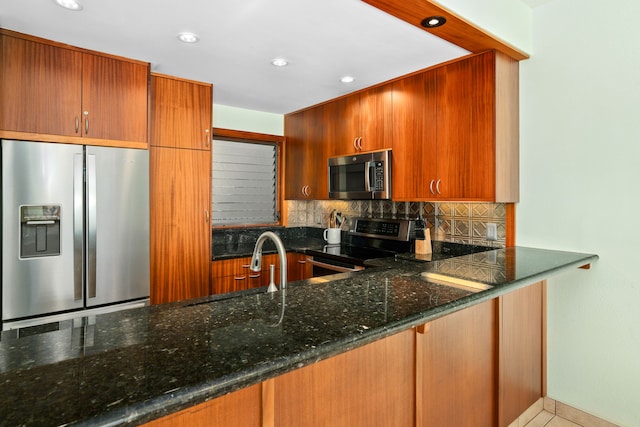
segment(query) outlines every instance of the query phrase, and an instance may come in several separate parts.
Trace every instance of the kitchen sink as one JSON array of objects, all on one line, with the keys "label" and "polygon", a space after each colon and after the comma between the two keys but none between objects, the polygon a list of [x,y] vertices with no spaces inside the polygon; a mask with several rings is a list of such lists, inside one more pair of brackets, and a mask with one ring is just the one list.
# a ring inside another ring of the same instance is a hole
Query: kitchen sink
[{"label": "kitchen sink", "polygon": [[420,273],[426,281],[452,287],[468,290],[474,292],[479,292],[493,288],[493,286],[488,284],[467,279],[450,276],[438,273],[428,272]]}]

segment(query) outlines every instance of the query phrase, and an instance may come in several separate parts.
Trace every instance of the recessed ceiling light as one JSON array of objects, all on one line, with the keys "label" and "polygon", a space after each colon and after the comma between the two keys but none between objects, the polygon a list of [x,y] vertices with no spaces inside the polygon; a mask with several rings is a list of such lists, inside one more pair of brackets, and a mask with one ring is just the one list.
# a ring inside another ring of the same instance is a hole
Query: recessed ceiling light
[{"label": "recessed ceiling light", "polygon": [[428,28],[435,28],[444,25],[446,22],[446,18],[442,16],[432,16],[425,18],[421,23],[422,26]]},{"label": "recessed ceiling light", "polygon": [[188,43],[197,43],[200,39],[196,34],[189,32],[183,32],[178,34],[178,39],[183,42]]},{"label": "recessed ceiling light", "polygon": [[277,67],[283,67],[288,65],[288,61],[286,59],[282,58],[276,58],[271,61],[271,64]]},{"label": "recessed ceiling light", "polygon": [[350,76],[346,75],[348,76],[343,76],[340,80],[341,82],[346,83],[350,83],[354,81],[355,80],[353,76]]},{"label": "recessed ceiling light", "polygon": [[67,9],[75,11],[79,11],[83,9],[82,5],[77,2],[78,1],[72,0],[55,0],[56,3],[62,7],[66,8]]}]

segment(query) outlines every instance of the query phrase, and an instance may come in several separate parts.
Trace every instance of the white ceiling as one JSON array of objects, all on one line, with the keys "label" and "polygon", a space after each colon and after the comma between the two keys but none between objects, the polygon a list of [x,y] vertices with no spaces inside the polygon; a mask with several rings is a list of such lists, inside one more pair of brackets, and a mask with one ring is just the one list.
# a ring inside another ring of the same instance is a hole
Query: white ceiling
[{"label": "white ceiling", "polygon": [[[76,12],[61,8],[52,0],[0,0],[0,27],[90,49],[150,62],[152,71],[214,84],[214,103],[274,113],[286,113],[414,71],[464,55],[467,51],[380,11],[358,0],[79,0],[84,10]],[[182,31],[190,31],[199,35],[202,41],[193,45],[184,44],[175,37]],[[275,57],[285,57],[291,64],[281,69],[273,66],[269,62]],[[348,74],[357,79],[351,84],[340,83],[339,78]]]}]

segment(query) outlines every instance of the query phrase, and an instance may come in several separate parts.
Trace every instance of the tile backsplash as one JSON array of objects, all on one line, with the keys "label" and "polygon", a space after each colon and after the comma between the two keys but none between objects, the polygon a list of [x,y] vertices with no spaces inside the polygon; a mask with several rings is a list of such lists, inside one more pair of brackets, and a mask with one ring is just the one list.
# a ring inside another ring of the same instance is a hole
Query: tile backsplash
[{"label": "tile backsplash", "polygon": [[[431,231],[432,239],[436,240],[496,247],[506,247],[506,204],[476,203],[395,202],[389,201],[336,201],[314,200],[293,200],[286,201],[288,226],[306,226],[323,228],[327,227],[330,214],[334,209],[348,219],[361,216],[376,218],[414,218],[423,217]],[[497,241],[487,240],[487,226],[490,222],[496,224],[497,232]]]}]

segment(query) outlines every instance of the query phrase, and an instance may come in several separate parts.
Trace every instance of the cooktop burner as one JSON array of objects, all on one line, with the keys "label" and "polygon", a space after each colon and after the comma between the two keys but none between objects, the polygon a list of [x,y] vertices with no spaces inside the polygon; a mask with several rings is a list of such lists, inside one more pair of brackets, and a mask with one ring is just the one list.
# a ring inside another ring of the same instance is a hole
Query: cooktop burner
[{"label": "cooktop burner", "polygon": [[316,257],[322,257],[339,261],[343,261],[352,263],[356,265],[364,265],[364,261],[369,259],[389,257],[395,255],[395,252],[380,249],[347,245],[326,245],[320,250],[307,250],[307,253]]},{"label": "cooktop burner", "polygon": [[365,260],[378,258],[391,257],[398,253],[410,252],[414,230],[414,225],[412,220],[388,219],[356,218],[352,223],[346,238],[341,245],[327,245],[321,250],[308,250],[307,253],[314,256],[345,263],[363,266]]}]

